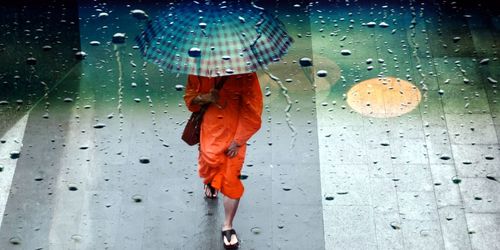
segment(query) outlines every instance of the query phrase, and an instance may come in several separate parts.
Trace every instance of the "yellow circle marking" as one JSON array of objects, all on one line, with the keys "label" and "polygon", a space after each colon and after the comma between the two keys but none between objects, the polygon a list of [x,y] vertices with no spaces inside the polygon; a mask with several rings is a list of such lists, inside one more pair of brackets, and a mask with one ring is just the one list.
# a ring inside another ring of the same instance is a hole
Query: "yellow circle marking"
[{"label": "yellow circle marking", "polygon": [[408,113],[417,107],[421,99],[421,94],[418,88],[410,82],[394,77],[383,77],[379,78],[375,78],[363,81],[353,86],[347,93],[347,103],[352,109],[366,116],[382,118],[387,117],[393,117]]}]

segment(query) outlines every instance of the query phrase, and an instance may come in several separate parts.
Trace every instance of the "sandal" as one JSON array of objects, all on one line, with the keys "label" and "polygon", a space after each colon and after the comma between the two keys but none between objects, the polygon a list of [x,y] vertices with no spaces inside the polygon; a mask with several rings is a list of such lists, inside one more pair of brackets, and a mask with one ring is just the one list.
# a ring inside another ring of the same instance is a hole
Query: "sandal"
[{"label": "sandal", "polygon": [[218,193],[217,189],[216,189],[210,185],[210,183],[207,184],[206,183],[204,188],[205,192],[205,197],[211,199],[217,198]]},{"label": "sandal", "polygon": [[[237,239],[238,240],[237,243],[233,244],[230,244],[231,240],[232,235],[234,235],[237,237],[236,231],[234,229],[230,229],[228,230],[222,231],[223,244],[224,244],[225,249],[237,249],[239,246],[239,240]],[[226,241],[229,243],[229,244],[226,244]],[[226,240],[224,240],[225,238]]]}]

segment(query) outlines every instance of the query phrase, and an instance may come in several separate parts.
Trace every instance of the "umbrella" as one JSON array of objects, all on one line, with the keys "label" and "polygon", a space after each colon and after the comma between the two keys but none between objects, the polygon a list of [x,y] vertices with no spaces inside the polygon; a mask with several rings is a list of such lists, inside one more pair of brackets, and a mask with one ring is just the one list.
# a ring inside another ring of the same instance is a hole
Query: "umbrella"
[{"label": "umbrella", "polygon": [[136,37],[140,52],[144,58],[172,72],[212,77],[253,72],[269,63],[277,61],[286,53],[293,40],[287,33],[282,23],[272,15],[254,4],[244,4],[236,1],[215,3],[193,1],[189,3],[179,3],[173,4],[157,18],[153,20],[149,20],[143,32]]}]

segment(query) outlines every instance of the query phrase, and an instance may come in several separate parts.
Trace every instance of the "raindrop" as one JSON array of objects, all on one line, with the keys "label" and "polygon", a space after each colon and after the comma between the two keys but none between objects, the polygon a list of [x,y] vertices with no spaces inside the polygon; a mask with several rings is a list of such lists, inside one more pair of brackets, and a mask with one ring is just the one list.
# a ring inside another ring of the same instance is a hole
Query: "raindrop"
[{"label": "raindrop", "polygon": [[77,242],[80,242],[82,240],[82,236],[80,235],[74,234],[76,235],[72,235],[71,238],[73,240]]},{"label": "raindrop", "polygon": [[140,157],[139,162],[143,164],[147,164],[150,163],[150,159],[146,157]]},{"label": "raindrop", "polygon": [[97,16],[100,17],[104,18],[109,16],[109,14],[104,12],[101,13]]},{"label": "raindrop", "polygon": [[495,84],[498,82],[498,81],[492,78],[493,77],[488,77],[487,79],[490,83]]},{"label": "raindrop", "polygon": [[385,22],[381,22],[380,24],[379,22],[379,27],[385,28],[390,27],[388,26],[390,25]]},{"label": "raindrop", "polygon": [[188,55],[191,57],[201,57],[201,49],[199,48],[194,47],[190,49],[189,48]]},{"label": "raindrop", "polygon": [[365,25],[371,28],[376,26],[376,23],[372,21],[372,22],[365,23],[367,24]]},{"label": "raindrop", "polygon": [[84,58],[88,55],[86,53],[82,51],[79,51],[75,53],[75,57],[77,60],[81,60],[86,59]]},{"label": "raindrop", "polygon": [[452,157],[445,155],[443,155],[439,158],[442,160],[450,160],[451,158]]},{"label": "raindrop", "polygon": [[201,29],[205,29],[207,27],[207,23],[201,22],[200,24],[199,22],[199,26]]},{"label": "raindrop", "polygon": [[93,128],[100,129],[105,127],[107,126],[103,123],[98,123],[92,126],[95,127]]},{"label": "raindrop", "polygon": [[390,225],[394,230],[398,230],[402,228],[400,226],[399,223],[395,222],[391,222]]},{"label": "raindrop", "polygon": [[254,234],[260,234],[262,231],[260,227],[252,227],[250,231]]},{"label": "raindrop", "polygon": [[461,182],[461,178],[460,180],[457,176],[453,176],[455,177],[452,177],[452,182],[456,184],[462,183]]},{"label": "raindrop", "polygon": [[330,201],[334,200],[334,197],[332,196],[326,196],[325,199],[326,200]]},{"label": "raindrop", "polygon": [[341,51],[341,55],[347,56],[352,54],[352,52],[350,50],[344,49],[342,50]]},{"label": "raindrop", "polygon": [[489,58],[485,58],[479,61],[481,62],[478,62],[482,65],[485,65],[489,63],[490,59]]},{"label": "raindrop", "polygon": [[453,42],[455,42],[455,43],[461,40],[461,37],[457,37],[459,36],[453,38]]},{"label": "raindrop", "polygon": [[66,99],[65,97],[63,101],[68,103],[73,102],[73,99],[68,97]]},{"label": "raindrop", "polygon": [[78,190],[77,186],[73,184],[69,184],[68,186],[68,190],[73,191],[77,191]]},{"label": "raindrop", "polygon": [[48,45],[46,45],[41,48],[45,51],[48,51],[52,49],[52,46]]},{"label": "raindrop", "polygon": [[239,174],[239,179],[244,180],[246,180],[248,177],[248,175],[242,174],[240,176]]},{"label": "raindrop", "polygon": [[182,85],[175,85],[175,89],[178,91],[182,91],[184,88],[184,86]]},{"label": "raindrop", "polygon": [[10,154],[10,158],[13,159],[18,159],[20,156],[20,152],[18,151],[11,151]]},{"label": "raindrop", "polygon": [[490,180],[497,181],[498,181],[495,177],[490,175],[486,175],[486,178]]},{"label": "raindrop", "polygon": [[9,242],[13,245],[20,245],[21,243],[21,239],[18,237],[13,237],[9,239]]},{"label": "raindrop", "polygon": [[312,59],[310,58],[304,57],[303,59],[302,57],[299,61],[300,66],[304,67],[308,67],[313,66]]},{"label": "raindrop", "polygon": [[88,43],[92,46],[99,46],[100,44],[100,42],[98,41],[92,41]]},{"label": "raindrop", "polygon": [[112,42],[115,44],[121,44],[125,43],[125,39],[126,37],[125,33],[115,33],[112,38]]},{"label": "raindrop", "polygon": [[326,77],[328,73],[326,70],[320,70],[318,71],[317,72],[317,76],[320,77]]},{"label": "raindrop", "polygon": [[30,57],[26,59],[26,63],[29,65],[36,65],[37,63],[37,59],[33,57]]},{"label": "raindrop", "polygon": [[443,95],[444,94],[444,90],[440,89],[438,91],[439,95]]},{"label": "raindrop", "polygon": [[283,187],[282,189],[285,191],[290,191],[293,190],[289,187]]},{"label": "raindrop", "polygon": [[139,20],[143,20],[148,19],[148,16],[145,11],[138,9],[133,9],[135,10],[131,10],[130,14],[135,18]]},{"label": "raindrop", "polygon": [[138,194],[132,196],[132,200],[137,203],[143,202],[142,201],[143,199],[141,195],[136,195]]}]

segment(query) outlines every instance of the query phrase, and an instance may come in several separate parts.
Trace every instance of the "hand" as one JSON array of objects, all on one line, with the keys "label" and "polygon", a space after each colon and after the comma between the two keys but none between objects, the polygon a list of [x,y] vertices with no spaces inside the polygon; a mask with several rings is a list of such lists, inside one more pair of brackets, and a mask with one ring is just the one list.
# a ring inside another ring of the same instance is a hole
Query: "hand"
[{"label": "hand", "polygon": [[216,103],[218,98],[218,91],[214,89],[213,89],[208,93],[204,94],[200,94],[196,97],[195,97],[193,101],[197,104],[203,105],[212,103]]},{"label": "hand", "polygon": [[238,153],[240,146],[241,145],[239,145],[234,141],[233,140],[226,151],[226,155],[227,155],[231,158],[235,157]]}]

